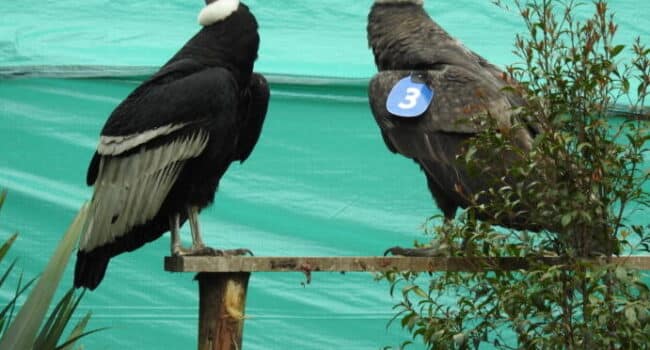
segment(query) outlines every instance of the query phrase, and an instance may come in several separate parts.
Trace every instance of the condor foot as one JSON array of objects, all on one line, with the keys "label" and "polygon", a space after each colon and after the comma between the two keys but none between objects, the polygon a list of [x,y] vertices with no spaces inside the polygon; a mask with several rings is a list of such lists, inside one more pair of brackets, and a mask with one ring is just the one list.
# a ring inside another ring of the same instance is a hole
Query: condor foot
[{"label": "condor foot", "polygon": [[405,248],[396,246],[387,249],[384,253],[384,256],[391,255],[399,256],[422,257],[433,257],[444,256],[438,249],[434,248]]},{"label": "condor foot", "polygon": [[224,250],[203,246],[204,247],[180,248],[174,250],[174,255],[181,256],[223,256],[223,257],[248,255],[253,256],[253,254],[251,250],[245,248],[241,248],[228,250]]},{"label": "condor foot", "polygon": [[422,257],[442,257],[450,255],[450,249],[449,245],[440,241],[436,239],[437,240],[432,240],[430,246],[423,247],[409,248],[405,248],[398,246],[393,247],[389,248],[384,252],[384,256],[391,255],[399,256]]}]

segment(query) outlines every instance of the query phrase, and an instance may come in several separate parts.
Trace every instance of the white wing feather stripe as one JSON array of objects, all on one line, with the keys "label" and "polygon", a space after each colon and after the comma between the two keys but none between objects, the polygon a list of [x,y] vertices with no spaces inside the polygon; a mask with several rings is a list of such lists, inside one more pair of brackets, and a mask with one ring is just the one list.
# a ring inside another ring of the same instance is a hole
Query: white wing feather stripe
[{"label": "white wing feather stripe", "polygon": [[111,242],[131,230],[134,226],[146,223],[156,215],[184,165],[185,161],[199,155],[204,149],[208,140],[208,134],[202,130],[194,134],[178,139],[170,143],[151,149],[144,147],[138,152],[122,158],[108,156],[101,159],[93,197],[91,204],[89,223],[85,234],[80,243],[80,250],[88,251]]},{"label": "white wing feather stripe", "polygon": [[188,124],[170,124],[139,133],[129,135],[115,136],[101,136],[97,149],[97,152],[101,155],[118,155],[143,144],[157,137],[169,134],[186,126]]}]

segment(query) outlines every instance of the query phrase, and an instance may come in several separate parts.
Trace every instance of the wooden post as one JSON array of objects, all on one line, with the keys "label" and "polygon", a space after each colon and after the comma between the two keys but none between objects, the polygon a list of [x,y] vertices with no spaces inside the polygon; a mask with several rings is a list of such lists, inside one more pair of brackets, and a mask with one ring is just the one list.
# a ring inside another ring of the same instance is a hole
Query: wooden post
[{"label": "wooden post", "polygon": [[199,283],[199,324],[198,331],[199,339],[198,350],[242,350],[242,340],[244,321],[244,314],[247,289],[250,272],[237,272],[235,273],[199,273],[196,277]]}]

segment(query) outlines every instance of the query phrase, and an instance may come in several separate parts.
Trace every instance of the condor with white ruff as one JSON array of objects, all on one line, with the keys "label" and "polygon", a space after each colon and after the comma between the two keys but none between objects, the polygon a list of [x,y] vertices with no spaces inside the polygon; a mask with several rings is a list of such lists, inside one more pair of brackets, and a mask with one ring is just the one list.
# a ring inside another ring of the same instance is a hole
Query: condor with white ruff
[{"label": "condor with white ruff", "polygon": [[[251,153],[260,135],[269,100],[269,89],[263,76],[252,72],[259,45],[258,26],[255,18],[247,6],[237,0],[208,1],[198,18],[203,28],[181,48],[160,70],[134,90],[111,114],[102,131],[98,147],[88,169],[87,184],[95,186],[86,230],[80,242],[75,269],[74,287],[96,288],[103,278],[110,259],[116,255],[136,249],[171,230],[171,254],[240,254],[248,250],[220,251],[204,246],[199,228],[198,213],[213,201],[220,180],[232,161],[245,161]],[[193,243],[191,248],[182,248],[178,228],[189,219]]]},{"label": "condor with white ruff", "polygon": [[[367,28],[368,40],[379,71],[370,82],[369,91],[370,105],[384,141],[389,150],[414,160],[425,173],[430,192],[446,218],[451,220],[459,207],[464,208],[470,205],[469,198],[487,188],[485,180],[469,174],[467,169],[454,159],[461,151],[465,142],[480,131],[475,123],[469,122],[474,115],[481,113],[495,118],[499,126],[506,128],[511,127],[512,109],[523,104],[521,96],[501,90],[512,83],[504,79],[505,73],[477,54],[469,50],[431,19],[423,8],[423,0],[376,0],[370,11]],[[530,130],[517,130],[517,145],[525,150],[530,150],[535,132],[531,126]],[[495,223],[507,227],[538,230],[538,227],[527,227],[525,218],[507,218]],[[416,251],[395,249],[388,251],[404,254],[420,254]],[[485,219],[491,216],[477,213],[478,218]],[[505,164],[510,155],[503,155]],[[409,114],[410,110],[419,108],[416,112]],[[400,83],[406,84],[400,90]]]}]

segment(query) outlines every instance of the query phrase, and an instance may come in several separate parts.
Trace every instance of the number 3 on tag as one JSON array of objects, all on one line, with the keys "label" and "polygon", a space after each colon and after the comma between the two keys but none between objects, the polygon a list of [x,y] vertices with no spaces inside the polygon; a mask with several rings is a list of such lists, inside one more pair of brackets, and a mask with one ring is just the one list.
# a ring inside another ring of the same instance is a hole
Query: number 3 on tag
[{"label": "number 3 on tag", "polygon": [[411,109],[417,106],[417,100],[421,95],[421,93],[419,89],[412,87],[408,87],[406,90],[406,96],[404,96],[403,102],[398,103],[398,107],[401,109]]},{"label": "number 3 on tag", "polygon": [[401,117],[417,117],[424,113],[432,102],[434,94],[433,90],[423,83],[413,81],[410,75],[400,80],[392,89],[388,97],[386,104],[387,110],[393,115]]}]

